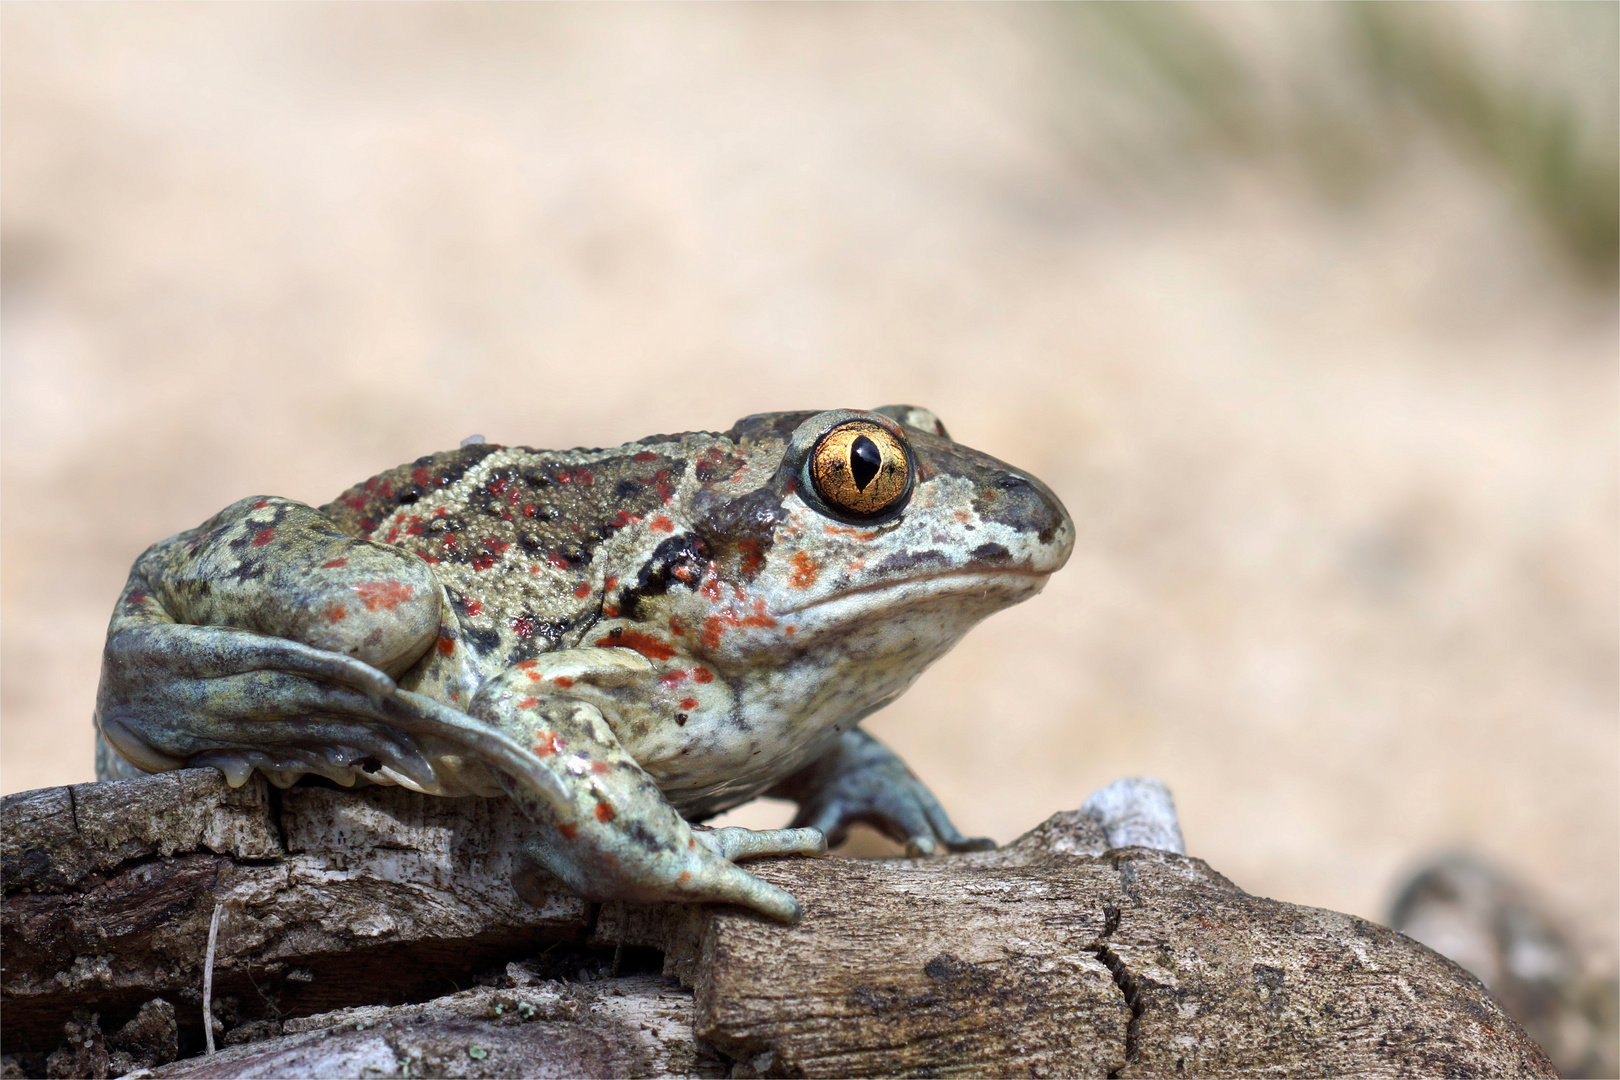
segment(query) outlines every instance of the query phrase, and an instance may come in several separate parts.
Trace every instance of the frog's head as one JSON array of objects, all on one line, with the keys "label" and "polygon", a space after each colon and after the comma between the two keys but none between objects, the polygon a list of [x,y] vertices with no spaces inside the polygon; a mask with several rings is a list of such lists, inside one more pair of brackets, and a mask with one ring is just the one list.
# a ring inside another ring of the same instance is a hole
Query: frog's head
[{"label": "frog's head", "polygon": [[1075,528],[1066,510],[1049,488],[1028,474],[953,441],[933,413],[910,406],[890,406],[874,411],[764,414],[743,419],[728,433],[741,468],[717,468],[695,502],[693,527],[710,556],[704,585],[679,592],[677,617],[692,624],[701,652],[722,664],[777,663],[788,657],[835,652],[840,660],[916,674],[984,616],[1036,594],[1071,553]]}]

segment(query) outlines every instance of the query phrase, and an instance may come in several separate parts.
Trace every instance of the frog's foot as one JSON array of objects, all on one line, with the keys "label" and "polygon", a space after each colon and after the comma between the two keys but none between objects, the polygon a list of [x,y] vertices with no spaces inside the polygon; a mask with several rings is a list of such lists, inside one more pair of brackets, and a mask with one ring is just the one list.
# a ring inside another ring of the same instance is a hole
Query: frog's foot
[{"label": "frog's foot", "polygon": [[770,855],[795,854],[816,857],[824,855],[827,850],[826,836],[817,828],[794,828],[770,830],[756,830],[731,826],[713,829],[698,827],[693,830],[697,840],[717,855],[731,862]]},{"label": "frog's foot", "polygon": [[994,849],[993,839],[964,837],[955,827],[938,801],[893,752],[858,729],[841,735],[834,749],[768,793],[797,800],[800,808],[791,826],[817,828],[833,846],[845,839],[850,824],[863,821],[904,845],[908,856],[929,856],[943,849],[956,852]]},{"label": "frog's foot", "polygon": [[799,919],[800,907],[791,895],[735,866],[731,858],[794,851],[809,853],[821,850],[825,841],[811,830],[774,830],[755,833],[738,829],[697,832],[673,809],[653,780],[621,746],[598,705],[550,690],[564,671],[563,688],[582,694],[634,683],[651,669],[644,657],[622,648],[564,650],[525,662],[482,686],[469,711],[527,748],[564,794],[562,800],[551,799],[526,776],[499,767],[501,785],[539,829],[520,854],[514,885],[523,896],[534,882],[533,868],[539,864],[577,894],[593,900],[736,903],[785,922]]}]

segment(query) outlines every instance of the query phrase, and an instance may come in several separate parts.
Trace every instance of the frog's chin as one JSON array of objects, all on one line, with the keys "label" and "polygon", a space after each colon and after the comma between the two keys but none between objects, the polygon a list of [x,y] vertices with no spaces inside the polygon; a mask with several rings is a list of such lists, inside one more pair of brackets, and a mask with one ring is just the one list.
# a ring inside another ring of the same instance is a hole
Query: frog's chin
[{"label": "frog's chin", "polygon": [[963,568],[894,581],[879,582],[844,590],[776,612],[777,618],[802,615],[819,622],[838,622],[873,612],[882,612],[904,607],[924,607],[934,605],[966,606],[981,609],[982,615],[1018,603],[1040,592],[1050,575],[1046,572],[1032,570]]}]

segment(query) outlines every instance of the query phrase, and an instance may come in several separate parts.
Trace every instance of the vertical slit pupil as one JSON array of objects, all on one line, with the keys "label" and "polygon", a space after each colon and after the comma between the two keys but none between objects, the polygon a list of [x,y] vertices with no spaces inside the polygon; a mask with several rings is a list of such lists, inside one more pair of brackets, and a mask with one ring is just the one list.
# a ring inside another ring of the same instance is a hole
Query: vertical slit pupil
[{"label": "vertical slit pupil", "polygon": [[882,454],[876,444],[867,436],[861,435],[855,439],[850,448],[850,463],[851,473],[858,490],[863,491],[878,473],[882,463]]}]

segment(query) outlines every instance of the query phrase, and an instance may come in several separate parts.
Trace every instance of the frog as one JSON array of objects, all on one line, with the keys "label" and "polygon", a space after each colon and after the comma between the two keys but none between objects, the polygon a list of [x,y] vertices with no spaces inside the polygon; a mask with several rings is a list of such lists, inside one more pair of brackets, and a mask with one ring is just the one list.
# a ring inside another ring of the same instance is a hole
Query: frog
[{"label": "frog", "polygon": [[[896,839],[912,858],[995,846],[959,832],[939,801],[892,750],[860,728],[986,616],[1036,595],[1071,554],[1075,526],[1061,500],[1034,476],[956,442],[931,410],[906,405],[754,414],[723,431],[654,435],[616,448],[546,451],[473,439],[370,477],[320,508],[279,496],[248,496],[137,558],[109,622],[95,712],[100,779],[214,766],[236,787],[257,771],[274,784],[396,785],[437,797],[511,798],[533,830],[512,858],[514,886],[527,897],[546,874],[586,900],[733,904],[788,923],[803,915],[794,896],[737,865],[758,856],[819,856],[862,822]],[[715,816],[762,795],[796,803],[795,818],[782,830],[707,826]]]}]

